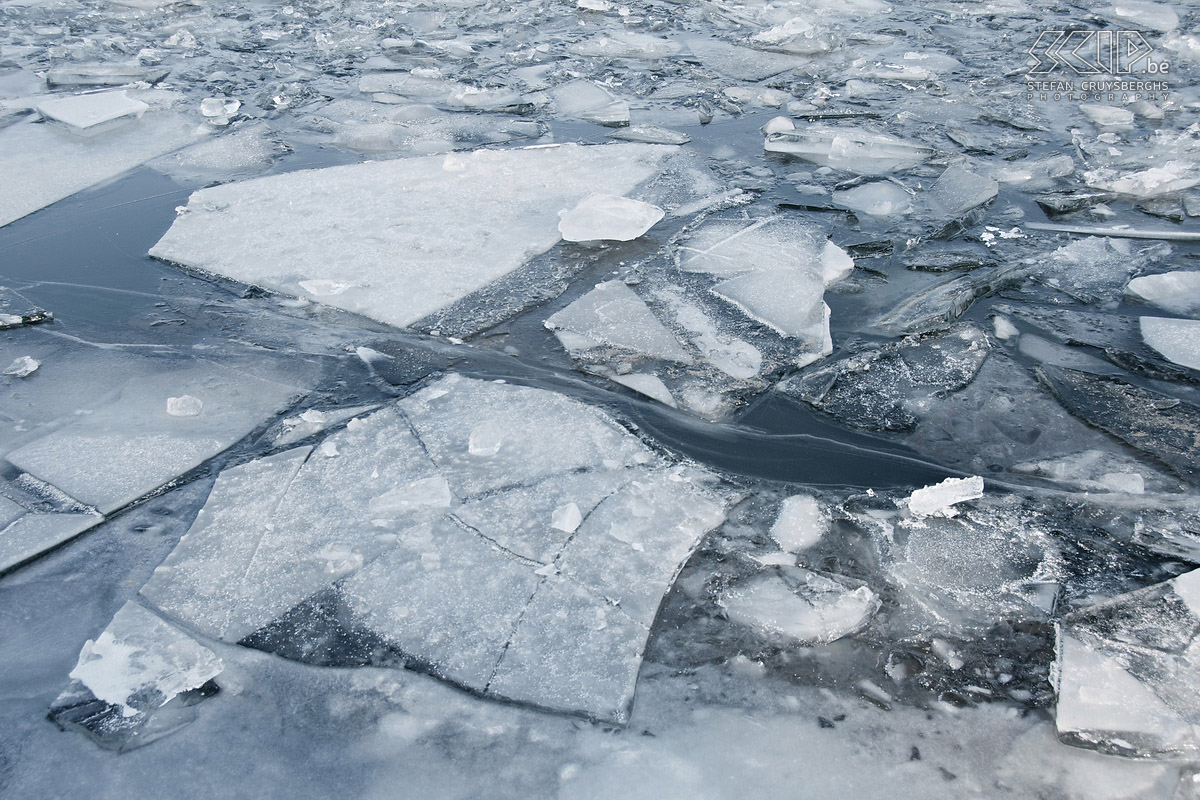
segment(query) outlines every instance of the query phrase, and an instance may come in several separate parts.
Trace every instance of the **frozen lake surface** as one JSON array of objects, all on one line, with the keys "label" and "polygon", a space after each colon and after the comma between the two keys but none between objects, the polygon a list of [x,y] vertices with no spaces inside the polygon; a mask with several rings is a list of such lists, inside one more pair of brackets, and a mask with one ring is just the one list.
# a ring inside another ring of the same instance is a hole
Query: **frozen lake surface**
[{"label": "frozen lake surface", "polygon": [[0,5],[0,797],[477,798],[1200,798],[1200,129],[1200,13],[1184,3],[883,2],[431,2],[202,5],[141,0],[11,0]]}]

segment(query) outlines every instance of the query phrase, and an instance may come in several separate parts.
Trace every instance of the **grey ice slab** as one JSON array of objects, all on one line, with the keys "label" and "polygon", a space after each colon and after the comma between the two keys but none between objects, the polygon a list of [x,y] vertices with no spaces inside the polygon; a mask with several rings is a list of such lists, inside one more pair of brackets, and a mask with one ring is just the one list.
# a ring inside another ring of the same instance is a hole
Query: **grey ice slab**
[{"label": "grey ice slab", "polygon": [[65,542],[103,521],[103,517],[93,514],[47,513],[29,513],[21,516],[0,530],[0,573],[13,568],[60,544]]},{"label": "grey ice slab", "polygon": [[398,326],[410,325],[501,278],[560,241],[558,211],[572,208],[591,193],[624,195],[657,173],[672,147],[634,142],[591,147],[574,144],[380,161],[272,176],[197,191],[165,236],[149,251],[155,257],[227,276],[235,280],[309,298]]},{"label": "grey ice slab", "polygon": [[1193,758],[1200,750],[1200,610],[1200,571],[1192,571],[1167,582],[1123,595],[1065,616],[1058,627],[1056,723],[1060,738],[1069,743],[1127,756]]},{"label": "grey ice slab", "polygon": [[[77,419],[7,454],[6,458],[13,465],[58,488],[80,501],[108,514],[167,483],[236,443],[303,391],[299,387],[222,367],[210,362],[199,362],[194,366],[155,372],[126,381],[115,397],[79,410]],[[198,414],[181,414],[181,409],[168,407],[170,398],[195,397],[203,404]]]},{"label": "grey ice slab", "polygon": [[422,669],[481,693],[617,721],[625,720],[645,641],[661,600],[703,535],[723,521],[727,498],[709,474],[653,456],[640,441],[597,410],[548,391],[451,375],[399,402],[348,424],[311,451],[304,447],[224,471],[192,528],[143,589],[142,595],[174,618],[228,641],[240,641],[332,587],[345,608],[345,626],[372,636]]},{"label": "grey ice slab", "polygon": [[612,468],[653,461],[651,452],[601,412],[551,392],[509,384],[474,381],[452,376],[399,402],[401,407],[438,468],[444,471],[457,496],[464,498],[504,486],[527,485],[555,474],[586,468]]},{"label": "grey ice slab", "polygon": [[0,186],[0,227],[89,187],[114,177],[151,159],[176,149],[194,140],[195,124],[178,115],[162,112],[151,112],[135,123],[85,139],[51,125],[22,122],[0,129],[0,173],[5,177]]}]

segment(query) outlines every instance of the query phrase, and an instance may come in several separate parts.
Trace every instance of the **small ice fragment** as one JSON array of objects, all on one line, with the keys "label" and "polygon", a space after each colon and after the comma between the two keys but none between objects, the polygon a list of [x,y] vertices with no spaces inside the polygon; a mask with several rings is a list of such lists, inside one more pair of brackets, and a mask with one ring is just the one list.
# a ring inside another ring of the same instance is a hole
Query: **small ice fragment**
[{"label": "small ice fragment", "polygon": [[451,506],[452,496],[448,483],[443,476],[417,480],[395,488],[369,501],[368,507],[373,514],[406,512],[421,508],[443,508]]},{"label": "small ice fragment", "polygon": [[628,125],[630,118],[630,108],[627,102],[615,97],[602,87],[587,80],[577,79],[556,87],[551,94],[558,109],[564,116],[577,118],[603,125],[614,127]]},{"label": "small ice fragment", "polygon": [[880,180],[856,185],[847,189],[835,191],[832,196],[835,205],[872,216],[881,217],[901,216],[912,210],[912,196],[903,186],[888,180]]},{"label": "small ice fragment", "polygon": [[145,102],[128,97],[124,90],[49,99],[39,104],[36,109],[45,119],[64,125],[74,133],[89,136],[141,117],[149,107]]},{"label": "small ice fragment", "polygon": [[573,533],[579,526],[582,521],[582,514],[577,504],[572,501],[556,508],[552,513],[551,522],[551,527],[569,533]]},{"label": "small ice fragment", "polygon": [[1020,335],[1018,330],[1006,317],[999,315],[995,315],[992,319],[994,336],[998,339],[1004,341]]},{"label": "small ice fragment", "polygon": [[504,435],[504,430],[495,420],[487,420],[475,426],[470,432],[468,440],[468,451],[470,455],[478,457],[488,457],[496,455],[502,446]]},{"label": "small ice fragment", "polygon": [[665,383],[657,375],[642,373],[633,373],[625,375],[611,375],[612,380],[650,398],[658,401],[672,408],[677,407],[677,403]]},{"label": "small ice fragment", "polygon": [[966,478],[949,478],[937,484],[913,491],[908,500],[908,506],[910,513],[918,517],[935,516],[952,517],[958,512],[952,507],[958,503],[983,497],[984,487],[983,477],[973,476]]},{"label": "small ice fragment", "polygon": [[795,130],[795,124],[790,118],[783,116],[777,116],[768,121],[761,129],[764,135],[768,135],[782,132]]},{"label": "small ice fragment", "polygon": [[1134,113],[1129,110],[1105,105],[1084,103],[1079,106],[1080,110],[1098,127],[1104,129],[1130,129],[1134,122]]},{"label": "small ice fragment", "polygon": [[199,416],[203,410],[203,403],[200,399],[190,395],[183,395],[178,397],[169,397],[167,400],[167,412],[170,416],[183,417]]},{"label": "small ice fragment", "polygon": [[212,125],[221,126],[228,125],[231,117],[237,113],[241,106],[241,102],[235,99],[217,98],[207,98],[201,101],[200,107],[201,113]]},{"label": "small ice fragment", "polygon": [[765,134],[764,150],[792,155],[829,167],[866,175],[882,174],[909,169],[925,161],[934,154],[932,149],[920,144],[863,128],[810,126],[799,129],[779,129],[769,123],[770,131]]},{"label": "small ice fragment", "polygon": [[778,515],[770,530],[770,534],[783,550],[794,553],[810,547],[819,542],[828,528],[828,522],[816,498],[808,495],[795,495],[785,499]]},{"label": "small ice fragment", "polygon": [[40,362],[29,356],[22,356],[15,359],[4,372],[3,374],[20,378],[24,378],[36,371],[40,366]]},{"label": "small ice fragment", "polygon": [[791,586],[779,575],[765,574],[751,579],[725,593],[721,601],[730,620],[749,626],[768,636],[781,636],[807,643],[825,643],[850,635],[865,626],[880,605],[879,599],[866,585],[851,590],[839,582],[807,570],[795,570],[800,578],[796,587]]},{"label": "small ice fragment", "polygon": [[688,134],[663,127],[651,125],[633,125],[615,131],[609,134],[610,138],[628,141],[655,144],[680,145],[690,142],[691,138]]},{"label": "small ice fragment", "polygon": [[1141,276],[1130,281],[1126,288],[1127,293],[1172,313],[1196,317],[1200,315],[1200,271],[1173,271],[1161,274]]},{"label": "small ice fragment", "polygon": [[298,284],[303,290],[312,295],[320,297],[339,295],[351,287],[351,284],[341,282],[327,279],[314,279],[312,280],[299,281]]},{"label": "small ice fragment", "polygon": [[1151,347],[1172,362],[1196,370],[1200,370],[1200,320],[1188,320],[1145,316],[1140,318],[1139,323],[1143,340]]},{"label": "small ice fragment", "polygon": [[607,240],[628,241],[638,238],[645,233],[665,215],[663,209],[649,203],[612,195],[594,194],[583,200],[571,210],[561,213],[558,228],[565,240],[574,242]]}]

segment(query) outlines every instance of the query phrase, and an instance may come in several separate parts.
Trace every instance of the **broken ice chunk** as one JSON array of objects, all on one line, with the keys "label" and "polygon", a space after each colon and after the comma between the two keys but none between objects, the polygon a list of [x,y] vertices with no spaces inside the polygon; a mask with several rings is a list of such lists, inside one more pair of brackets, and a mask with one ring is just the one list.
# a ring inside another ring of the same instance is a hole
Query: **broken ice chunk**
[{"label": "broken ice chunk", "polygon": [[1200,626],[1200,571],[1192,571],[1166,582],[1126,594],[1066,615],[1057,627],[1056,726],[1060,737],[1067,743],[1125,756],[1194,758],[1200,750],[1200,652],[1195,639]]},{"label": "broken ice chunk", "polygon": [[170,70],[162,67],[145,67],[136,63],[127,64],[112,63],[108,64],[74,64],[52,68],[45,74],[48,86],[116,86],[138,82],[156,83],[164,77]]},{"label": "broken ice chunk", "polygon": [[872,216],[885,217],[902,216],[913,209],[913,195],[901,185],[889,180],[877,180],[855,185],[851,187],[834,191],[832,198],[835,205]]},{"label": "broken ice chunk", "polygon": [[611,132],[608,137],[620,140],[655,144],[680,145],[688,142],[692,139],[688,134],[662,127],[650,125],[633,125]]},{"label": "broken ice chunk", "polygon": [[551,93],[557,108],[564,116],[577,118],[603,125],[614,127],[628,125],[630,118],[630,108],[628,103],[615,97],[601,86],[586,80],[578,79],[556,87]]},{"label": "broken ice chunk", "polygon": [[152,613],[133,603],[126,603],[98,638],[85,644],[70,677],[80,681],[99,699],[121,708],[121,713],[127,717],[164,705],[181,692],[198,688],[223,671],[222,662],[212,652],[181,633]]},{"label": "broken ice chunk", "polygon": [[862,128],[834,127],[811,125],[801,129],[777,130],[767,134],[763,145],[766,151],[792,155],[821,165],[865,175],[875,175],[906,170],[922,163],[933,155],[933,149],[891,135]]},{"label": "broken ice chunk", "polygon": [[746,625],[768,636],[781,636],[807,644],[826,643],[850,635],[862,629],[881,605],[877,597],[866,585],[852,589],[838,581],[809,570],[793,569],[774,573],[766,573],[734,586],[725,592],[720,601],[730,620]]},{"label": "broken ice chunk", "polygon": [[1179,15],[1171,5],[1143,0],[1122,0],[1099,11],[1100,13],[1122,23],[1129,22],[1152,30],[1165,32],[1173,30],[1180,24]]},{"label": "broken ice chunk", "polygon": [[677,405],[675,400],[669,389],[661,379],[655,375],[642,373],[631,373],[627,374],[610,376],[612,380],[639,393],[673,408]]},{"label": "broken ice chunk", "polygon": [[593,194],[584,199],[571,210],[560,213],[559,230],[565,240],[573,242],[602,241],[628,241],[638,238],[645,233],[665,215],[663,209],[651,204],[627,198],[609,195]]},{"label": "broken ice chunk", "polygon": [[818,543],[827,531],[829,523],[817,499],[809,495],[793,495],[784,500],[775,521],[769,531],[770,535],[783,550],[794,553],[808,548]]},{"label": "broken ice chunk", "polygon": [[1193,161],[1171,160],[1161,165],[1129,173],[1120,173],[1113,169],[1101,168],[1084,173],[1085,182],[1090,187],[1102,189],[1118,194],[1129,195],[1139,199],[1148,199],[1183,190],[1200,184],[1200,165]]},{"label": "broken ice chunk", "polygon": [[916,517],[936,516],[953,517],[958,513],[954,506],[959,503],[980,498],[984,492],[984,482],[982,477],[973,476],[966,478],[948,478],[937,484],[916,490],[908,497],[908,511]]},{"label": "broken ice chunk", "polygon": [[[156,489],[232,445],[285,405],[300,390],[265,364],[257,364],[259,376],[200,360],[193,367],[165,371],[126,381],[114,397],[101,397],[90,413],[7,454],[10,463],[106,514]],[[199,406],[174,394],[184,386],[209,399],[203,416],[181,417],[172,412],[199,413]]]},{"label": "broken ice chunk", "polygon": [[928,191],[926,198],[932,210],[943,217],[957,217],[995,198],[999,188],[996,181],[955,165],[946,169]]},{"label": "broken ice chunk", "polygon": [[[624,721],[650,625],[675,576],[704,533],[722,522],[729,497],[711,488],[713,478],[693,469],[671,468],[599,411],[548,391],[451,375],[325,439],[340,446],[337,459],[310,458],[306,447],[225,470],[188,535],[142,590],[145,598],[190,624],[227,640],[263,646],[294,630],[301,638],[276,651],[319,663],[325,650],[304,639],[313,629],[307,615],[323,613],[311,598],[319,594],[338,611],[336,623],[350,636],[371,642],[366,663],[394,663],[394,657],[478,692],[615,721]],[[473,432],[490,435],[489,428],[504,432],[498,448],[487,458],[469,453]]]},{"label": "broken ice chunk", "polygon": [[96,739],[101,745],[122,751],[144,745],[189,723],[196,715],[185,707],[218,691],[212,680],[224,669],[221,661],[213,652],[136,603],[125,603],[97,639],[86,642],[70,675],[76,682],[55,701],[50,711],[51,718],[62,727],[77,727]]},{"label": "broken ice chunk", "polygon": [[[557,212],[593,194],[625,195],[654,174],[671,148],[656,145],[620,143],[597,146],[568,145],[531,149],[514,149],[385,161],[296,172],[205,189],[193,194],[188,206],[150,253],[155,256],[294,295],[303,290],[296,280],[317,276],[347,288],[320,296],[319,301],[401,327],[415,323],[516,270],[560,241]],[[471,213],[464,218],[461,204],[464,197],[472,198]],[[445,226],[453,221],[456,235],[445,237]]]},{"label": "broken ice chunk", "polygon": [[1172,313],[1200,318],[1200,271],[1173,271],[1160,274],[1137,277],[1130,281],[1126,288],[1126,292]]},{"label": "broken ice chunk", "polygon": [[565,348],[572,352],[601,347],[613,347],[650,357],[690,364],[692,358],[675,337],[657,318],[646,304],[622,281],[607,281],[596,286],[592,291],[575,301],[546,320],[545,326],[554,332]]},{"label": "broken ice chunk", "polygon": [[1141,332],[1144,342],[1172,362],[1196,370],[1200,370],[1200,320],[1190,320],[1144,316],[1139,319]]},{"label": "broken ice chunk", "polygon": [[49,99],[38,104],[37,109],[45,119],[60,123],[76,134],[91,136],[140,118],[149,107],[145,102],[128,97],[124,90]]},{"label": "broken ice chunk", "polygon": [[1170,396],[1112,378],[1092,375],[1074,370],[1044,365],[1037,368],[1038,376],[1065,408],[1091,425],[1108,433],[1134,448],[1150,454],[1182,477],[1194,483],[1198,480],[1197,467],[1200,462],[1200,441],[1195,432],[1200,429],[1200,408]]},{"label": "broken ice chunk", "polygon": [[1100,104],[1082,103],[1079,108],[1097,127],[1106,130],[1127,130],[1132,127],[1134,120],[1134,113],[1129,110]]},{"label": "broken ice chunk", "polygon": [[738,46],[714,39],[699,37],[691,37],[685,41],[689,49],[706,67],[721,75],[741,81],[760,81],[806,63],[802,58],[782,53],[767,53]]},{"label": "broken ice chunk", "polygon": [[21,378],[27,377],[37,370],[40,366],[40,362],[29,356],[22,356],[17,358],[4,370],[3,374]]}]

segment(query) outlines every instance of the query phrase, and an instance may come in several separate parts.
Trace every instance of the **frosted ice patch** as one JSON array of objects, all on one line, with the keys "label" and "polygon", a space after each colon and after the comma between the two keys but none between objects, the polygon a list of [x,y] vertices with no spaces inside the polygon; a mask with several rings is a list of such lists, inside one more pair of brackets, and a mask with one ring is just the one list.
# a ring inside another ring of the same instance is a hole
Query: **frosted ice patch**
[{"label": "frosted ice patch", "polygon": [[1196,370],[1200,370],[1200,320],[1189,320],[1154,317],[1141,317],[1139,323],[1143,341],[1171,362]]},{"label": "frosted ice patch", "polygon": [[196,397],[189,395],[184,395],[177,397],[168,397],[166,407],[167,412],[170,416],[181,417],[186,417],[199,416],[203,411],[204,406],[203,401]]},{"label": "frosted ice patch", "polygon": [[32,374],[41,366],[41,362],[29,356],[22,356],[15,359],[2,373],[14,377],[23,378]]},{"label": "frosted ice patch", "polygon": [[75,131],[85,135],[92,135],[99,130],[113,127],[113,123],[127,122],[140,117],[150,107],[145,102],[128,97],[125,91],[113,91],[49,99],[38,104],[37,109],[44,118],[60,123]]},{"label": "frosted ice patch", "polygon": [[[384,161],[295,172],[200,190],[191,196],[186,210],[150,252],[153,256],[289,294],[309,293],[321,302],[401,327],[412,324],[508,274],[560,242],[558,209],[571,208],[591,194],[624,195],[655,174],[671,148],[655,145],[622,143],[599,146],[567,145],[529,149],[481,150],[454,156],[452,172],[443,168],[448,158],[437,156]],[[471,198],[470,213],[463,213],[463,198]]]},{"label": "frosted ice patch", "polygon": [[879,607],[880,601],[865,585],[852,589],[835,580],[808,570],[783,568],[779,574],[766,573],[750,579],[728,590],[721,598],[721,603],[730,619],[753,628],[768,636],[782,636],[804,643],[825,643],[844,637],[862,629]]},{"label": "frosted ice patch", "polygon": [[830,525],[817,499],[809,495],[795,495],[785,499],[769,532],[771,536],[783,550],[794,553],[813,546],[819,542]]}]

